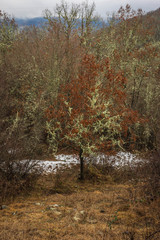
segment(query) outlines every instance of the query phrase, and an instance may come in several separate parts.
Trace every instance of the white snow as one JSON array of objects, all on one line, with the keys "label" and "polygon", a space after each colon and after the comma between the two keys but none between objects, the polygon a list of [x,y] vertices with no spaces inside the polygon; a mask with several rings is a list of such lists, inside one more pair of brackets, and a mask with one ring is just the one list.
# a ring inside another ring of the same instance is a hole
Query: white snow
[{"label": "white snow", "polygon": [[[94,156],[85,158],[85,161],[88,162],[102,164],[102,165],[106,163],[107,162],[112,165],[116,167],[125,166],[134,166],[139,163],[142,162],[142,159],[138,158],[135,154],[133,154],[126,152],[120,152],[113,156],[109,156],[102,154],[97,155],[99,156]],[[45,173],[46,172],[55,172],[57,168],[60,168],[66,166],[70,167],[73,164],[78,164],[79,162],[78,156],[76,155],[72,155],[58,154],[60,155],[56,155],[55,157],[57,161],[44,161],[42,160],[38,161],[38,165],[43,167]]]}]

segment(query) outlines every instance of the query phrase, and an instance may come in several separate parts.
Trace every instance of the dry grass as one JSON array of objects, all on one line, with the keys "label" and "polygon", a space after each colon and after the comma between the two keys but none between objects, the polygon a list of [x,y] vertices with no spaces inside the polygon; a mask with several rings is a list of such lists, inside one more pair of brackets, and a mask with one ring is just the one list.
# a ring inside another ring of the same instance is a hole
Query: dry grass
[{"label": "dry grass", "polygon": [[115,240],[135,240],[160,239],[160,215],[159,211],[160,207],[160,199],[157,199],[149,204],[140,193],[142,183],[127,182],[122,184],[113,182],[110,177],[108,181],[91,182],[87,181],[83,183],[76,181],[76,176],[75,171],[69,171],[62,176],[60,173],[56,179],[54,175],[43,176],[39,181],[34,192],[27,196],[20,196],[10,203],[6,203],[8,208],[0,210],[0,240],[38,240],[42,239],[47,240],[51,239],[64,240]]}]

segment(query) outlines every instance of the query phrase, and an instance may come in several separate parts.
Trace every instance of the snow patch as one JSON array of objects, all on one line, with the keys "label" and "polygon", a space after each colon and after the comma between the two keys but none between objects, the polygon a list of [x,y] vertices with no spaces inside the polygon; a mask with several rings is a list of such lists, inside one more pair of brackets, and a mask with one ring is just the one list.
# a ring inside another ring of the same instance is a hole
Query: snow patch
[{"label": "snow patch", "polygon": [[[135,166],[141,162],[143,161],[143,160],[139,158],[134,154],[126,152],[120,152],[113,156],[109,156],[104,154],[100,154],[97,156],[93,156],[84,158],[85,161],[89,163],[90,162],[96,164],[101,164],[103,165],[108,162],[110,164],[113,166],[118,167],[131,166]],[[44,172],[55,172],[58,168],[65,167],[69,167],[72,165],[74,165],[79,164],[79,160],[77,155],[72,155],[58,154],[60,155],[56,155],[55,157],[57,161],[44,161],[42,160],[38,161],[39,166],[40,166],[43,168]]]}]

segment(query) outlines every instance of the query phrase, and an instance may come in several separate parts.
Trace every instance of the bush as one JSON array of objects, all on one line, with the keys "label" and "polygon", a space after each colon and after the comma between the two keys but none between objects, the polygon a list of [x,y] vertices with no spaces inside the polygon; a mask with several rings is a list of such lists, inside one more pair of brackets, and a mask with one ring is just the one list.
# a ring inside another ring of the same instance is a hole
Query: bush
[{"label": "bush", "polygon": [[38,161],[34,161],[35,156],[36,148],[38,144],[38,140],[31,138],[25,134],[25,122],[21,120],[15,119],[10,126],[8,121],[8,127],[1,129],[0,146],[0,150],[1,154],[0,159],[0,202],[4,201],[9,198],[14,197],[18,194],[22,192],[27,191],[34,186],[36,181],[42,172],[42,169],[38,165]]},{"label": "bush", "polygon": [[144,189],[143,190],[146,196],[149,200],[153,200],[160,196],[160,153],[157,151],[152,154],[147,162],[144,167],[143,171],[144,177],[146,180],[144,185]]}]

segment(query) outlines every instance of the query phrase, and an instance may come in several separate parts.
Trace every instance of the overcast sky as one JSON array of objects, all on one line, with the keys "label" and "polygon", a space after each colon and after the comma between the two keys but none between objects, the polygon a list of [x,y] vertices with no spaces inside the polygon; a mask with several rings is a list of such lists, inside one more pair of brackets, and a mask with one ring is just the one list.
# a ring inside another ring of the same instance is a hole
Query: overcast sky
[{"label": "overcast sky", "polygon": [[[0,0],[0,9],[6,12],[12,16],[14,17],[29,18],[34,17],[43,16],[42,12],[46,9],[53,11],[54,8],[56,4],[61,2],[61,0]],[[125,6],[127,3],[131,5],[132,8],[136,10],[140,8],[146,12],[150,11],[155,10],[160,7],[160,0],[97,0],[91,1],[93,0],[88,0],[89,3],[95,2],[96,6],[96,13],[97,13],[103,17],[107,16],[106,13],[111,14],[119,9],[120,6]],[[67,2],[81,3],[84,1],[76,0],[66,0]]]}]

